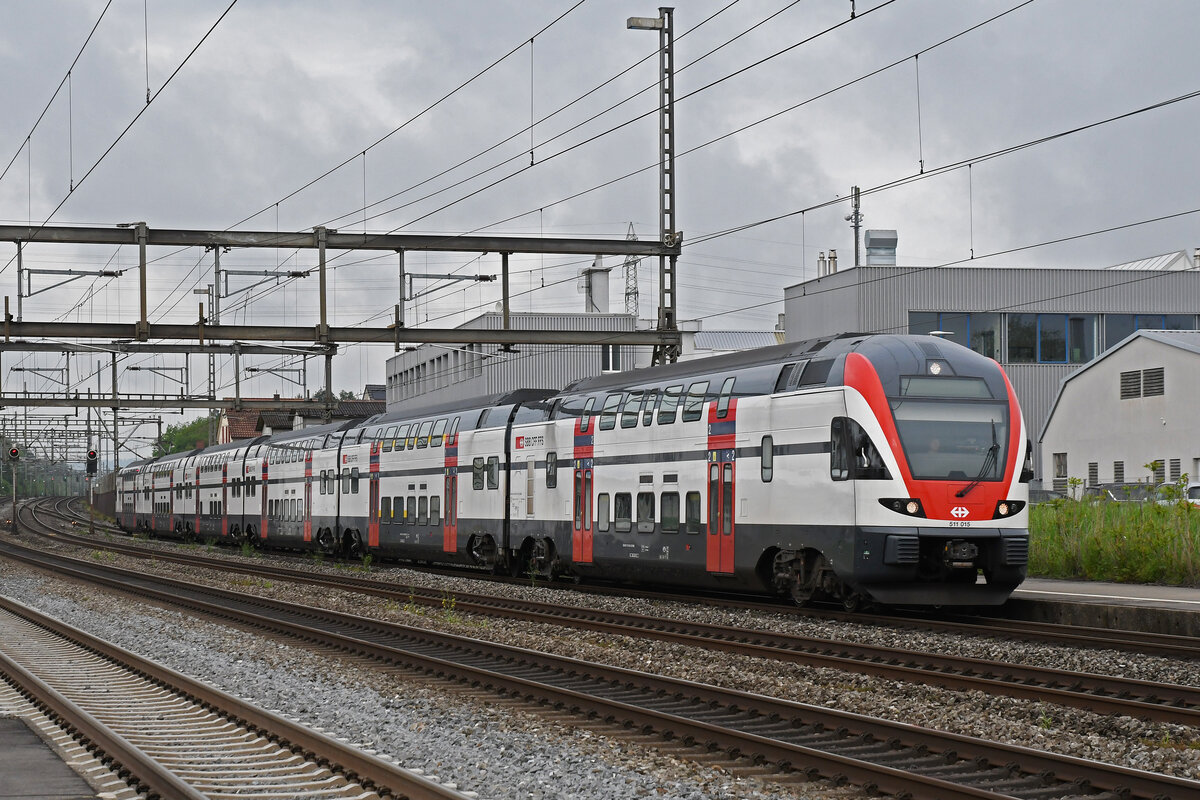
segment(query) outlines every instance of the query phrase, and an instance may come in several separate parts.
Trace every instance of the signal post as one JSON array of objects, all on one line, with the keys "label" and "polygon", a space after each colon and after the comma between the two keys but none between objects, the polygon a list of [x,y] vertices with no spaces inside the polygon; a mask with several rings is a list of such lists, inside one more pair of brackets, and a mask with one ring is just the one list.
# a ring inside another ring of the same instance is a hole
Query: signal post
[{"label": "signal post", "polygon": [[17,466],[20,456],[20,451],[18,447],[14,446],[9,449],[8,456],[11,468],[12,502],[11,533],[15,535],[19,534],[17,514]]}]

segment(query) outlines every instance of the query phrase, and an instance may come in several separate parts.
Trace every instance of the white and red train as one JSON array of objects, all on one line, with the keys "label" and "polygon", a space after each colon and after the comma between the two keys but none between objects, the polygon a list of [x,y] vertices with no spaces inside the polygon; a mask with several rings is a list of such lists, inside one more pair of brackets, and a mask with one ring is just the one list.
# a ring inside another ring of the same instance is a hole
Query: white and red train
[{"label": "white and red train", "polygon": [[1025,576],[1028,553],[1027,511],[1030,447],[1014,392],[997,362],[939,338],[905,335],[847,335],[582,380],[559,392],[531,391],[391,412],[364,420],[294,431],[130,464],[116,476],[116,511],[121,527],[164,535],[407,561],[467,564],[507,571],[669,586],[703,587],[839,600],[849,609],[873,602],[894,605],[993,605],[1002,603]]}]

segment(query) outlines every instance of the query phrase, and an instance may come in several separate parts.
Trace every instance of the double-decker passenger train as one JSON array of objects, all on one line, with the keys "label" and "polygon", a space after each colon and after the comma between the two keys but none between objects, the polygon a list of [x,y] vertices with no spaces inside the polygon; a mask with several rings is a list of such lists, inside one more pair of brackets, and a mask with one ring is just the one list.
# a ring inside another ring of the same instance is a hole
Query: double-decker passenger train
[{"label": "double-decker passenger train", "polygon": [[381,559],[475,565],[493,570],[645,584],[776,593],[802,604],[817,598],[835,599],[851,609],[875,602],[892,605],[993,605],[1002,603],[1025,576],[1028,552],[1027,497],[1031,451],[1014,391],[996,361],[934,336],[846,335],[580,380],[560,391],[534,390],[392,411],[364,420],[308,428],[130,464],[118,474],[116,508],[121,527],[158,534]]}]

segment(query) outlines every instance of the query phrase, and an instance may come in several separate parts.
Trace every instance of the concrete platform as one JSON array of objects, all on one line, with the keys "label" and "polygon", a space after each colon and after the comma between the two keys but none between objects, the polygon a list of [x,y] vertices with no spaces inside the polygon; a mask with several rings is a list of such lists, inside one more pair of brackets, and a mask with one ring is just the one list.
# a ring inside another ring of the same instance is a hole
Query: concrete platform
[{"label": "concrete platform", "polygon": [[1005,605],[992,613],[1012,619],[1073,624],[1083,626],[1144,631],[1163,634],[1200,637],[1200,588],[1095,582],[1079,582],[1035,578],[1024,581]]},{"label": "concrete platform", "polygon": [[97,796],[84,779],[67,765],[49,745],[20,718],[0,718],[0,800],[94,800]]}]

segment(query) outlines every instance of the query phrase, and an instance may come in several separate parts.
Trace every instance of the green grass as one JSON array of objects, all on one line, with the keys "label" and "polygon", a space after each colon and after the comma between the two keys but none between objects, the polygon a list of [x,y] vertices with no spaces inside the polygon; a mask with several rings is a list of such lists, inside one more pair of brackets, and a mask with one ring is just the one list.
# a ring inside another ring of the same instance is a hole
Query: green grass
[{"label": "green grass", "polygon": [[1183,502],[1163,506],[1153,502],[1110,502],[1059,500],[1034,506],[1030,511],[1030,576],[1043,577],[1200,586],[1200,509]]}]

